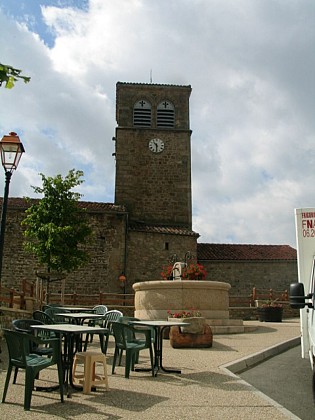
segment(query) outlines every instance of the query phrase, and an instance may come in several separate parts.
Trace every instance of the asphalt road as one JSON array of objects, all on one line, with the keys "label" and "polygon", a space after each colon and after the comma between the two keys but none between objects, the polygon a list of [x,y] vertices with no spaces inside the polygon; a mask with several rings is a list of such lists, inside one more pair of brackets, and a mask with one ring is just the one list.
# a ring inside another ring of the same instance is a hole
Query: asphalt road
[{"label": "asphalt road", "polygon": [[312,383],[312,371],[309,359],[301,359],[301,347],[297,346],[258,365],[240,374],[240,377],[260,391],[277,402],[290,411],[302,420],[315,420],[315,406],[313,398]]}]

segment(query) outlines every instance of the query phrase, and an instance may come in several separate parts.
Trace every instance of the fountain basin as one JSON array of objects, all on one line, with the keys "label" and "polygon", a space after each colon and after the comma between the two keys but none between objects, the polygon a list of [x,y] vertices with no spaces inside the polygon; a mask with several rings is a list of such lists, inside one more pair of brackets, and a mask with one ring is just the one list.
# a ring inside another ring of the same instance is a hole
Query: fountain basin
[{"label": "fountain basin", "polygon": [[201,313],[202,316],[208,319],[229,319],[229,297],[228,292],[231,287],[228,283],[212,281],[188,280],[178,281],[156,280],[151,281],[138,282],[132,285],[135,292],[135,317],[142,319],[167,319],[168,315],[167,311],[169,310],[173,313],[185,310],[188,311],[193,309]]}]

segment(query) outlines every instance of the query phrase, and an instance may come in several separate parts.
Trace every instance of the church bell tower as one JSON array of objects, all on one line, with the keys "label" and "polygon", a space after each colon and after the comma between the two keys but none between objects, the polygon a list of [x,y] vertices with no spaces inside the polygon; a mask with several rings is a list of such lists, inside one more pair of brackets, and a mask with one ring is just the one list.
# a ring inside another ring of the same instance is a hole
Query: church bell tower
[{"label": "church bell tower", "polygon": [[179,226],[191,230],[192,224],[191,172],[191,132],[189,124],[189,99],[191,92],[191,86],[164,85],[160,84],[123,83],[118,82],[116,86],[116,153],[115,204],[125,205],[130,215],[130,221],[143,223],[148,225]]}]

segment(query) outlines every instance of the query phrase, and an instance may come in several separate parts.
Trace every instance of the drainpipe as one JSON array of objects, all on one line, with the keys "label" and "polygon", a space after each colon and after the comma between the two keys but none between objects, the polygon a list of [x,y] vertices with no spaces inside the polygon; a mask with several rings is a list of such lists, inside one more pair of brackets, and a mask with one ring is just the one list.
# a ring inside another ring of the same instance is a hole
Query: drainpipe
[{"label": "drainpipe", "polygon": [[128,243],[127,245],[128,239],[128,231],[129,221],[128,212],[126,212],[125,215],[125,223],[124,242],[124,248],[123,265],[123,269],[122,271],[124,275],[128,278],[126,271],[127,267],[127,249]]}]

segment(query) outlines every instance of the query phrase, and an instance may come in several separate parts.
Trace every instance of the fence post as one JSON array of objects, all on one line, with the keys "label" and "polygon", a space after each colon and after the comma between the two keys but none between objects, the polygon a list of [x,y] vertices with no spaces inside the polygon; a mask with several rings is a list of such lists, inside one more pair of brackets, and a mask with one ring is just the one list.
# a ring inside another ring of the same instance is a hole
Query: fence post
[{"label": "fence post", "polygon": [[252,296],[254,301],[257,300],[257,296],[256,287],[253,287]]},{"label": "fence post", "polygon": [[10,301],[9,302],[9,307],[12,308],[13,308],[14,293],[14,289],[12,288],[11,287],[9,294]]}]

